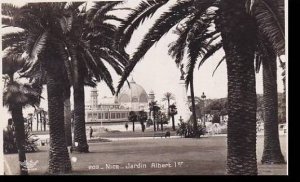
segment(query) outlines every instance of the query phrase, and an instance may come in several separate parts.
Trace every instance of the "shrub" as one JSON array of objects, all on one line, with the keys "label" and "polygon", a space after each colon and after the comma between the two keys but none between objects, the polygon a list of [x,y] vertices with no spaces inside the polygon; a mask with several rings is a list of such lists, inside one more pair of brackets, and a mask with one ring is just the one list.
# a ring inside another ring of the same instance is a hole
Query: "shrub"
[{"label": "shrub", "polygon": [[[16,141],[14,133],[14,129],[11,125],[7,127],[7,130],[4,130],[3,133],[3,151],[5,154],[16,153],[18,152],[17,148]],[[25,150],[27,153],[34,152],[38,151],[38,150],[36,142],[39,139],[33,139],[34,136],[30,131],[29,125],[28,127],[26,124],[25,129]]]},{"label": "shrub", "polygon": [[201,124],[197,124],[197,129],[195,132],[194,128],[193,123],[190,119],[188,122],[184,122],[180,121],[179,126],[176,132],[178,136],[179,135],[182,136],[186,138],[200,138],[200,136],[205,134],[205,129]]}]

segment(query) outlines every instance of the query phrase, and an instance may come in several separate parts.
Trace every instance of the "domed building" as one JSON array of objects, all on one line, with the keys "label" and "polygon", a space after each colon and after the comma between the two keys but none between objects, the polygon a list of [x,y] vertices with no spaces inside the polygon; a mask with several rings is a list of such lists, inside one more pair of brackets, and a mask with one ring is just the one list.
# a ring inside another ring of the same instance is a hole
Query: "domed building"
[{"label": "domed building", "polygon": [[129,85],[125,85],[118,96],[119,97],[104,97],[99,100],[100,101],[98,104],[98,92],[96,88],[92,88],[90,98],[91,104],[86,106],[85,113],[86,111],[86,122],[89,123],[99,123],[97,122],[106,123],[119,123],[128,121],[128,116],[130,111],[139,111],[143,110],[149,113],[149,105],[148,98],[154,97],[154,93],[152,92],[148,95],[144,88],[138,84],[132,79],[129,83]]},{"label": "domed building", "polygon": [[126,108],[128,108],[132,111],[136,111],[145,110],[148,108],[148,96],[146,92],[143,87],[138,84],[132,79],[130,83],[129,81],[129,85],[126,85],[120,93],[118,97],[118,102],[123,106]]}]

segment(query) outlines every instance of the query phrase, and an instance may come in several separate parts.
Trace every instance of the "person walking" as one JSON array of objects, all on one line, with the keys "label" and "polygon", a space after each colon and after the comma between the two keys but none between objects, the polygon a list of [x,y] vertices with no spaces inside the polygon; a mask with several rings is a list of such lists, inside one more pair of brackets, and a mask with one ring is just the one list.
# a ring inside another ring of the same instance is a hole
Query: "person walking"
[{"label": "person walking", "polygon": [[90,140],[93,136],[93,129],[90,125]]}]

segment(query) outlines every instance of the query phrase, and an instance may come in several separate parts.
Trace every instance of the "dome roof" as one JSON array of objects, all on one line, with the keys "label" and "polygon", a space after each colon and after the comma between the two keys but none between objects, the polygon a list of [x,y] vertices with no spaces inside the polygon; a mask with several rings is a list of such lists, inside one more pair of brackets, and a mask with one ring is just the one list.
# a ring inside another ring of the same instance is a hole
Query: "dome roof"
[{"label": "dome roof", "polygon": [[148,103],[148,96],[146,92],[143,87],[135,83],[136,82],[132,79],[129,83],[130,89],[127,84],[126,88],[125,86],[123,89],[120,93],[118,97],[118,101],[121,103],[137,102],[142,103]]}]

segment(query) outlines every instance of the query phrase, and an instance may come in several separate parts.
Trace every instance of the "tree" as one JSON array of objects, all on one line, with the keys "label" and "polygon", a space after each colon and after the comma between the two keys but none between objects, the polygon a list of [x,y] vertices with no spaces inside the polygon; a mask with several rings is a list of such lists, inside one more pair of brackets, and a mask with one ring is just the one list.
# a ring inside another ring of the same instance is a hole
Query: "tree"
[{"label": "tree", "polygon": [[[38,3],[34,5],[37,7],[42,5],[44,9],[48,8],[47,13],[51,12],[55,18],[47,20],[47,16],[40,15],[36,20],[41,20],[42,24],[38,24],[35,28],[37,28],[36,32],[41,32],[44,30],[48,30],[43,33],[41,33],[45,46],[38,45],[40,49],[38,53],[45,51],[51,44],[58,50],[54,50],[62,62],[61,68],[62,70],[61,80],[64,80],[65,85],[73,86],[74,92],[74,111],[75,115],[74,132],[74,140],[78,145],[74,149],[75,151],[82,152],[88,152],[88,147],[85,134],[84,107],[84,85],[96,86],[95,82],[97,81],[104,80],[114,94],[114,89],[112,85],[112,79],[109,72],[104,64],[103,65],[102,59],[107,61],[116,71],[120,75],[122,71],[119,62],[126,64],[126,59],[116,51],[113,51],[112,46],[113,42],[109,42],[106,40],[111,38],[109,28],[108,31],[97,32],[97,28],[89,25],[91,24],[86,20],[87,15],[85,6],[80,11],[78,7],[83,5],[82,1],[72,3]],[[36,55],[36,59],[28,61],[27,69],[24,69],[23,74],[27,76],[35,68],[41,63],[41,59],[37,59]],[[99,14],[95,15],[94,17],[89,14],[90,17],[98,19]],[[107,15],[102,21],[110,19]],[[107,4],[113,4],[116,2],[104,2]],[[110,26],[109,24],[105,24],[103,28]],[[56,41],[49,41],[52,37]],[[25,29],[28,27],[22,27],[23,23],[20,27]],[[40,25],[44,26],[41,31]],[[33,8],[29,11],[37,10]],[[106,41],[102,41],[104,36]],[[37,11],[35,15],[38,13],[43,13]],[[90,31],[92,27],[94,31]],[[43,68],[46,64],[42,64]]]},{"label": "tree", "polygon": [[265,0],[261,1],[253,0],[249,8],[249,12],[255,17],[258,27],[258,43],[256,55],[257,72],[260,68],[260,64],[262,64],[263,72],[263,93],[264,91],[263,100],[264,126],[264,148],[261,162],[266,164],[281,163],[285,163],[284,158],[281,152],[278,129],[278,105],[277,82],[277,70],[276,57],[279,57],[285,53],[285,43],[284,20],[284,0],[279,0],[275,1]]},{"label": "tree", "polygon": [[23,115],[23,108],[27,106],[32,106],[34,107],[38,105],[40,101],[40,97],[41,91],[39,88],[35,88],[34,85],[27,84],[23,84],[19,82],[14,80],[14,76],[17,70],[21,69],[20,64],[14,64],[17,63],[25,63],[21,59],[19,54],[14,54],[14,52],[10,52],[6,55],[4,55],[2,63],[3,67],[3,74],[7,74],[9,77],[9,81],[4,85],[3,96],[3,104],[8,107],[8,109],[11,113],[12,117],[12,121],[15,127],[16,145],[17,145],[19,161],[20,171],[20,175],[27,175],[28,173],[25,150],[26,138],[24,122],[25,122]]},{"label": "tree", "polygon": [[140,122],[142,130],[143,133],[145,129],[145,123],[147,120],[148,119],[147,114],[145,111],[139,111],[138,114],[138,119]]},{"label": "tree", "polygon": [[167,101],[168,112],[168,116],[170,116],[170,109],[169,111],[170,106],[170,102],[171,100],[175,100],[175,99],[174,95],[170,92],[166,92],[165,94],[164,92],[164,95],[162,99],[162,101]]},{"label": "tree", "polygon": [[[88,152],[88,147],[86,138],[84,102],[84,85],[87,85],[95,87],[96,85],[91,77],[95,77],[97,82],[103,79],[114,95],[114,90],[111,76],[103,62],[103,60],[110,64],[117,74],[122,75],[122,68],[127,62],[126,55],[120,53],[113,48],[113,37],[115,29],[115,26],[106,22],[110,20],[122,21],[119,18],[106,14],[110,11],[121,2],[96,2],[92,8],[88,11],[75,12],[74,18],[70,21],[73,25],[70,31],[71,35],[70,37],[74,38],[78,45],[74,50],[71,46],[70,52],[74,55],[71,60],[74,60],[73,68],[74,68],[73,72],[74,106],[74,116],[75,120],[74,127],[74,141],[78,143],[78,146],[73,146],[73,150],[80,152]],[[97,68],[92,64],[87,63],[86,60],[89,60],[97,64]],[[89,46],[81,46],[87,44]]]},{"label": "tree", "polygon": [[156,116],[159,109],[159,107],[157,105],[157,101],[151,101],[149,104],[149,109],[151,114],[152,111],[153,121],[154,131],[158,130],[157,126],[156,128],[157,121]]},{"label": "tree", "polygon": [[[64,68],[64,62],[61,55],[58,53],[62,50],[59,49],[62,43],[63,37],[59,21],[62,17],[62,12],[66,4],[66,3],[30,3],[16,10],[12,5],[2,9],[2,12],[7,15],[12,14],[13,21],[7,22],[8,26],[15,26],[23,29],[24,31],[16,35],[10,34],[3,38],[3,44],[19,44],[19,50],[25,50],[23,57],[26,61],[20,75],[30,77],[35,71],[43,68],[47,73],[47,92],[48,98],[49,120],[50,145],[49,158],[49,173],[67,173],[71,171],[71,164],[66,145],[64,127],[63,98],[64,86],[66,76]],[[73,7],[69,6],[66,9]]]},{"label": "tree", "polygon": [[175,130],[175,121],[174,117],[177,113],[177,108],[175,104],[173,104],[169,106],[170,115],[172,119],[172,128],[174,132]]},{"label": "tree", "polygon": [[128,118],[129,122],[132,122],[133,125],[132,126],[133,133],[135,130],[135,122],[137,121],[138,117],[139,116],[135,113],[137,112],[131,111],[130,110]]},{"label": "tree", "polygon": [[[208,50],[200,63],[206,60],[214,50],[223,47],[225,51],[228,75],[228,112],[229,116],[228,123],[228,143],[227,174],[246,175],[257,175],[256,150],[256,102],[255,81],[254,68],[253,64],[254,60],[254,53],[256,42],[256,27],[252,16],[246,13],[245,5],[245,1],[212,1],[208,0],[198,1],[178,1],[168,12],[163,13],[146,35],[137,50],[133,55],[128,66],[126,66],[124,73],[118,86],[118,92],[128,76],[136,65],[150,48],[166,33],[172,28],[190,15],[194,15],[196,20],[201,19],[198,17],[208,17],[207,12],[215,17],[216,30],[221,33],[222,45],[216,44]],[[132,23],[132,19],[138,22],[142,22],[147,17],[152,15],[158,7],[162,6],[163,2],[156,3],[139,5],[149,7],[142,9],[138,8],[129,18]],[[218,6],[219,8],[217,12],[208,11],[209,7]],[[199,31],[209,29],[204,25],[194,29]],[[129,24],[127,30],[131,28],[134,30],[138,25]],[[123,31],[127,38],[132,33],[130,31]],[[127,40],[120,44],[122,49]],[[133,14],[142,14],[145,16],[134,16]],[[198,41],[205,38],[200,36]],[[195,32],[196,37],[200,32]],[[215,34],[213,39],[219,36]],[[199,21],[201,26],[204,24]]]}]

